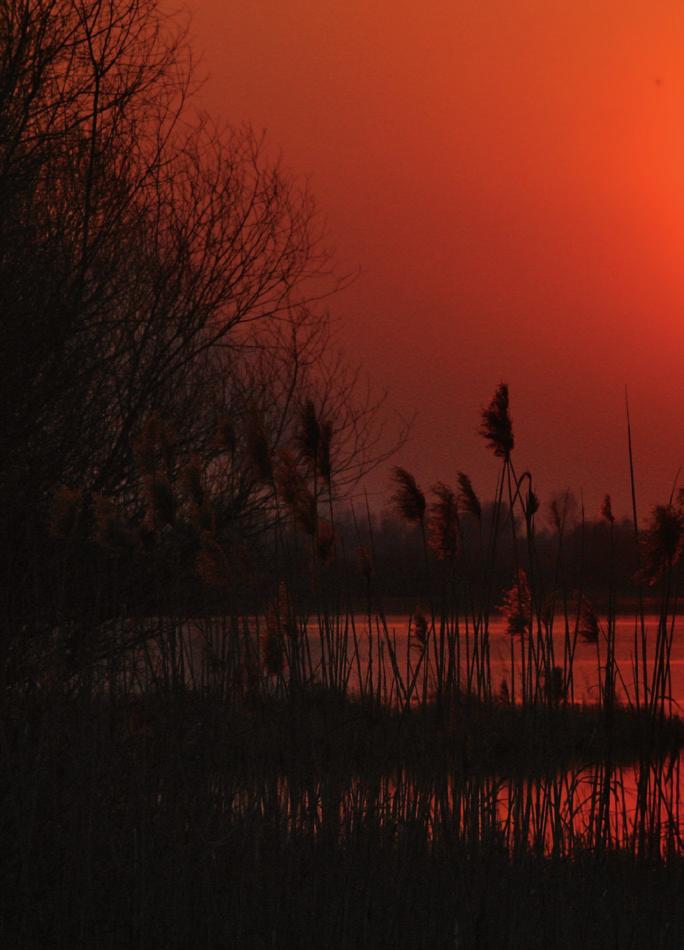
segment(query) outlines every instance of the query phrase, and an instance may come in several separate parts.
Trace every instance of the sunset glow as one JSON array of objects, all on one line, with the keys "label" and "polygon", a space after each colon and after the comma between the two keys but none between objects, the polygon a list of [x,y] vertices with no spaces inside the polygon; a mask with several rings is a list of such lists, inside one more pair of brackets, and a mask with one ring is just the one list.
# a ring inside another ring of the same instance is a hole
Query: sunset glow
[{"label": "sunset glow", "polygon": [[[684,11],[676,0],[558,4],[543,2],[399,2],[322,4],[309,0],[227,4],[194,0],[191,32],[203,56],[198,71],[209,78],[199,94],[200,104],[226,121],[263,127],[293,173],[307,178],[317,199],[340,272],[361,271],[353,286],[331,302],[341,343],[391,395],[390,406],[407,417],[420,412],[402,459],[426,483],[466,468],[485,492],[492,492],[493,468],[473,430],[473,420],[497,381],[509,381],[521,463],[532,468],[544,493],[568,486],[584,490],[590,511],[609,489],[621,513],[628,508],[623,386],[628,385],[633,414],[638,487],[642,511],[667,495],[682,457],[681,358],[684,342],[682,261],[684,257],[684,68],[681,61]],[[383,495],[387,473],[379,473],[371,487]]]},{"label": "sunset glow", "polygon": [[0,868],[2,946],[431,950],[435,948],[675,947],[684,933],[684,419],[681,364],[684,353],[684,0],[424,0],[229,0],[0,0],[0,750],[4,859]]}]

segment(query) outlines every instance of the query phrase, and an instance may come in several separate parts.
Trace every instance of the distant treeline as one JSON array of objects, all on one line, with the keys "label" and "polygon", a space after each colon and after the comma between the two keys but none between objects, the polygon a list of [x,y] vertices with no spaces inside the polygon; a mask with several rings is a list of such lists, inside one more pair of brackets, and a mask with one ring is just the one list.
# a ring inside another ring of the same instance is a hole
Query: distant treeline
[{"label": "distant treeline", "polygon": [[[611,584],[624,602],[638,597],[640,559],[632,522],[626,519],[614,523],[612,538],[610,527],[603,519],[581,521],[574,519],[562,528],[544,525],[535,532],[534,543],[542,587],[549,594],[582,592],[600,610],[605,607]],[[439,600],[440,586],[448,575],[469,577],[473,582],[480,570],[485,553],[492,516],[492,504],[483,504],[481,531],[477,524],[463,519],[464,549],[457,550],[454,562],[444,562],[428,545],[427,564],[423,549],[420,527],[405,521],[389,510],[374,515],[359,526],[364,547],[372,556],[375,591],[398,607],[413,609],[419,602],[425,610],[429,606],[430,594]],[[521,525],[516,522],[517,552],[513,551],[513,535],[510,527],[501,531],[498,540],[492,587],[498,596],[511,585],[517,567],[530,571],[529,549],[524,541]],[[359,536],[359,529],[346,517],[340,520],[339,530],[349,548]],[[509,519],[506,509],[503,513],[504,522]]]}]

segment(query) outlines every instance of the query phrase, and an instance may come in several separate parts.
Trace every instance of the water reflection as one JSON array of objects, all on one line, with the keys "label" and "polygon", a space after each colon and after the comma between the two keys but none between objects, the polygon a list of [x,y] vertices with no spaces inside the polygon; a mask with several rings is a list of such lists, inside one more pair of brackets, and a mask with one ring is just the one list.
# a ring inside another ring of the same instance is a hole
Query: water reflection
[{"label": "water reflection", "polygon": [[330,775],[313,780],[290,774],[248,783],[233,794],[228,807],[231,817],[269,819],[292,834],[327,838],[343,844],[361,834],[373,833],[398,841],[418,835],[438,846],[441,842],[469,849],[493,845],[514,856],[532,850],[539,854],[571,857],[581,851],[620,848],[645,859],[681,853],[683,830],[680,795],[681,758],[674,754],[663,760],[624,767],[602,763],[549,776],[532,778],[450,774],[433,778],[417,777],[403,770],[395,774],[366,778],[356,776],[350,780]]}]

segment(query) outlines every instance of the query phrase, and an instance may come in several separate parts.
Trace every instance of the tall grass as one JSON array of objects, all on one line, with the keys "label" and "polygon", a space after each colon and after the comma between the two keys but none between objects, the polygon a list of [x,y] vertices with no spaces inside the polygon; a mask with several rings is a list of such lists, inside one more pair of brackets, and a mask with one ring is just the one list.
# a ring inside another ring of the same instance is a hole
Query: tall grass
[{"label": "tall grass", "polygon": [[[143,519],[133,520],[111,499],[89,500],[67,489],[54,501],[50,571],[31,561],[36,598],[8,613],[4,640],[1,749],[4,857],[0,879],[0,936],[8,946],[298,946],[677,945],[684,933],[678,893],[683,880],[680,768],[681,723],[673,714],[671,663],[677,611],[677,567],[684,530],[681,496],[656,509],[648,533],[637,533],[641,564],[638,582],[657,591],[657,631],[649,650],[642,596],[637,611],[632,669],[621,669],[616,650],[617,588],[611,578],[602,611],[587,599],[582,563],[570,572],[566,542],[571,506],[567,492],[551,508],[556,554],[552,567],[539,560],[536,522],[541,511],[529,471],[516,475],[507,388],[501,385],[483,415],[482,433],[501,463],[493,506],[486,510],[465,473],[426,494],[406,469],[394,469],[392,504],[416,533],[421,596],[398,631],[376,582],[377,555],[372,517],[355,518],[354,552],[344,550],[335,495],[333,429],[309,401],[302,408],[300,437],[290,451],[274,456],[254,419],[249,443],[271,528],[245,549],[221,534],[206,475],[194,460],[178,474],[141,450],[148,507]],[[576,659],[585,648],[596,653],[595,704],[577,702]],[[508,667],[492,662],[493,618],[506,620]],[[608,498],[602,514],[614,559],[614,519]],[[498,587],[503,551],[508,558],[509,586]]]}]

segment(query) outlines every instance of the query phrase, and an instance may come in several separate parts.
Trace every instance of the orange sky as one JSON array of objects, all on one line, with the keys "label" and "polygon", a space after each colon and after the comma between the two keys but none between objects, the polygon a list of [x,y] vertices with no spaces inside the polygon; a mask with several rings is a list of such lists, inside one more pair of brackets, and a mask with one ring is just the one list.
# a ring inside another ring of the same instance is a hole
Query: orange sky
[{"label": "orange sky", "polygon": [[[518,468],[531,467],[543,494],[568,486],[584,490],[589,514],[609,490],[619,512],[628,510],[623,384],[629,383],[641,509],[663,500],[684,457],[684,270],[684,3],[680,0],[430,0],[187,0],[192,12],[191,33],[209,79],[198,97],[201,107],[234,123],[248,120],[282,150],[287,166],[310,179],[342,272],[362,268],[354,285],[330,303],[342,342],[379,385],[390,388],[390,405],[407,416],[419,410],[410,442],[397,458],[427,485],[465,469],[483,495],[494,494],[494,464],[477,433],[480,409],[501,379],[510,383]],[[387,483],[385,471],[370,484],[379,492]]]}]

